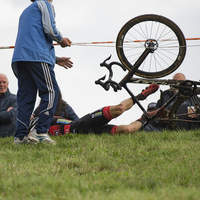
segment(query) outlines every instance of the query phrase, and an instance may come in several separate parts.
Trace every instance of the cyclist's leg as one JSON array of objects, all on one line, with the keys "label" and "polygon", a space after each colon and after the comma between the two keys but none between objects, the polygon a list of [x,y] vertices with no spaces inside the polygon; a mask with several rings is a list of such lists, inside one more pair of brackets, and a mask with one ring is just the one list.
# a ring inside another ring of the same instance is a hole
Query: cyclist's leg
[{"label": "cyclist's leg", "polygon": [[[116,127],[115,131],[116,135],[118,133],[133,133],[139,130],[142,126],[148,119],[146,115],[144,113],[139,119],[133,122],[128,125],[121,125]],[[153,113],[157,111],[155,111],[150,112]],[[114,134],[114,131],[113,132]]]},{"label": "cyclist's leg", "polygon": [[[111,118],[115,118],[119,116],[124,112],[128,110],[133,106],[135,102],[134,103],[132,98],[128,98],[130,99],[127,99],[118,104],[119,105],[111,106],[109,107],[110,115],[113,117]],[[144,90],[139,94],[135,97],[137,98],[135,99],[142,100],[146,99],[146,97],[155,92],[158,90],[159,86],[154,84],[152,84]]]},{"label": "cyclist's leg", "polygon": [[133,122],[128,125],[120,125],[116,127],[116,132],[115,132],[116,134],[121,133],[126,133],[124,134],[133,133],[137,131],[142,127],[142,123],[139,121],[135,121]]},{"label": "cyclist's leg", "polygon": [[111,106],[109,108],[109,113],[110,111],[111,118],[115,118],[119,116],[124,112],[130,109],[134,104],[133,100],[134,99],[131,98],[127,99],[123,101],[117,105]]}]

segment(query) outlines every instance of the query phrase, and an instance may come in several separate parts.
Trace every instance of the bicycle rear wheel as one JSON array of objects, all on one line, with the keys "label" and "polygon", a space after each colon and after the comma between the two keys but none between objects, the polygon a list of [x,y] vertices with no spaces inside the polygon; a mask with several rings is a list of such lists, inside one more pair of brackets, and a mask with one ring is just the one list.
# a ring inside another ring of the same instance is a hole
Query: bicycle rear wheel
[{"label": "bicycle rear wheel", "polygon": [[130,71],[133,67],[134,63],[138,60],[139,56],[144,52],[145,48],[149,48],[149,42],[153,46],[153,50],[147,57],[143,62],[135,74],[141,77],[150,78],[157,78],[165,76],[171,73],[177,69],[180,65],[185,57],[186,49],[186,45],[185,38],[180,28],[173,22],[167,18],[159,15],[148,14],[136,17],[127,22],[121,29],[118,34],[116,42],[116,49],[118,57],[122,64]]},{"label": "bicycle rear wheel", "polygon": [[185,97],[183,96],[177,99],[173,105],[170,111],[169,116],[170,124],[170,128],[173,130],[180,130],[184,129],[188,130],[192,129],[199,128],[200,122],[200,112],[199,108],[200,104],[200,99],[198,98],[199,97],[195,95],[190,97]]}]

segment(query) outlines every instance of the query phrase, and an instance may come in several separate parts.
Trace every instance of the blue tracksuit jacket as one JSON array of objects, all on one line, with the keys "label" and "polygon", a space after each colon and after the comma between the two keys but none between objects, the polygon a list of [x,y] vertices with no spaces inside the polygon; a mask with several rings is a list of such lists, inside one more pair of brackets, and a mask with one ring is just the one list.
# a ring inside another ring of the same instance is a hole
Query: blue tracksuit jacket
[{"label": "blue tracksuit jacket", "polygon": [[[12,60],[12,65],[15,75],[17,75],[17,70],[14,62],[21,61],[38,62],[42,62],[50,64],[53,66],[55,65],[55,53],[53,45],[53,41],[56,41],[57,43],[61,43],[63,39],[62,35],[56,27],[55,18],[55,12],[54,8],[52,4],[45,0],[37,0],[24,10],[20,17],[19,24],[18,33],[15,45],[14,52]],[[33,40],[36,42],[29,42]]]}]

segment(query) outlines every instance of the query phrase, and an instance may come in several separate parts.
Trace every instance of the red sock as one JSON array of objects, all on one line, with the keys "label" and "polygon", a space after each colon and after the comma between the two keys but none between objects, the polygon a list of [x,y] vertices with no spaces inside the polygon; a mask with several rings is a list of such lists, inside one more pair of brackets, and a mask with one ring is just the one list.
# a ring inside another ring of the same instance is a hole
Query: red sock
[{"label": "red sock", "polygon": [[111,130],[111,134],[114,134],[112,135],[117,134],[116,131],[116,130],[118,126],[114,126]]},{"label": "red sock", "polygon": [[110,113],[110,109],[109,111],[110,106],[107,106],[103,108],[103,113],[106,119],[110,120],[114,119],[113,118]]}]

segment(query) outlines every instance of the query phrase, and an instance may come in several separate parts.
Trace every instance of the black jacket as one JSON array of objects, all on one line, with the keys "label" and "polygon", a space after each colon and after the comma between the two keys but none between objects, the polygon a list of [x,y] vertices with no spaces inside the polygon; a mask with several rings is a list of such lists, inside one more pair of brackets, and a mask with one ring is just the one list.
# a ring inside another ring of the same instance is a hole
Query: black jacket
[{"label": "black jacket", "polygon": [[[161,91],[160,98],[157,102],[156,107],[156,108],[160,108],[162,106],[174,95],[173,91],[169,90],[162,91],[161,89],[160,93]],[[169,110],[170,110],[174,102],[174,101],[168,105],[166,109]]]},{"label": "black jacket", "polygon": [[[160,99],[158,101],[156,105],[156,108],[160,108],[163,105],[174,95],[173,91],[169,90],[164,90],[166,91],[161,91]],[[190,104],[190,106],[194,106],[193,101],[190,100],[192,99],[188,99],[187,102],[183,102],[179,107],[177,111],[177,114],[188,113],[187,108]],[[187,130],[191,129],[198,128],[196,123],[179,122],[178,123],[179,127],[180,127]],[[169,123],[159,123],[159,127],[160,126],[165,129],[169,129]],[[169,110],[170,110],[175,100],[173,102],[168,105],[166,109]],[[182,117],[180,117],[180,118],[188,120],[189,118],[186,116]]]},{"label": "black jacket", "polygon": [[[16,128],[17,110],[18,109],[17,104],[17,99],[16,95],[10,93],[9,89],[7,89],[6,93],[1,97],[0,98],[0,137],[13,136],[14,136]],[[9,111],[6,110],[10,107],[13,107],[13,109]]]}]

